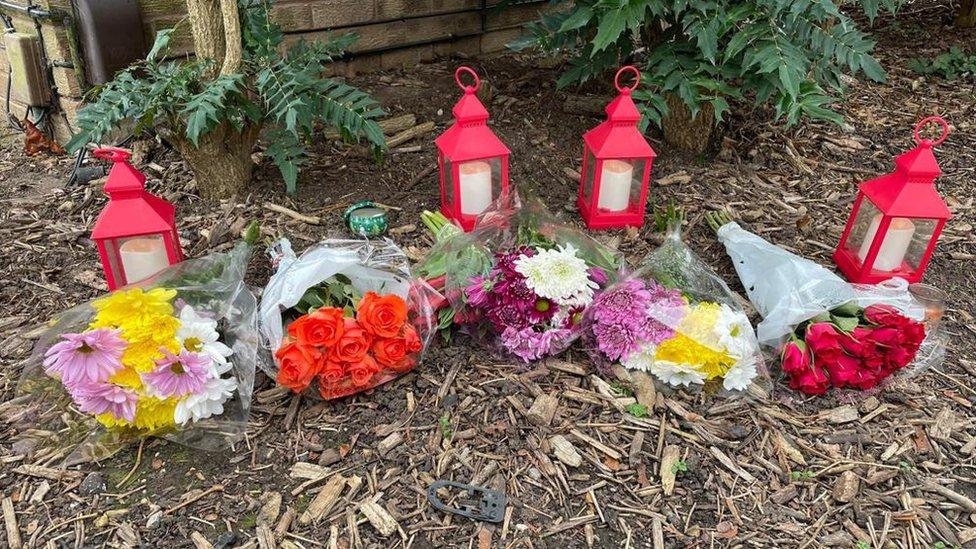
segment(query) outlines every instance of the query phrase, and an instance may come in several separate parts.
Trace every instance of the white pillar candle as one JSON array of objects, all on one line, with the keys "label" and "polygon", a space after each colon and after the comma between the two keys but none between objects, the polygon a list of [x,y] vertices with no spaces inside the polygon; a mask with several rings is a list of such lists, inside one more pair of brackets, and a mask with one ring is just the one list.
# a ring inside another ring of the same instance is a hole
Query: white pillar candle
[{"label": "white pillar candle", "polygon": [[598,208],[616,212],[624,211],[629,207],[634,166],[628,162],[620,160],[605,160],[602,165],[602,174],[599,186],[599,195]]},{"label": "white pillar candle", "polygon": [[[911,243],[915,230],[914,224],[907,218],[894,218],[891,222],[877,255],[872,268],[884,271],[891,271],[900,267]],[[883,216],[877,213],[872,219],[858,253],[858,257],[863,262],[866,258],[877,233]]]},{"label": "white pillar candle", "polygon": [[119,248],[122,265],[127,285],[149,277],[169,266],[168,255],[162,239],[158,238],[133,238],[125,241]]},{"label": "white pillar candle", "polygon": [[478,215],[485,211],[492,203],[492,168],[488,161],[470,161],[459,165],[461,212],[465,215]]}]

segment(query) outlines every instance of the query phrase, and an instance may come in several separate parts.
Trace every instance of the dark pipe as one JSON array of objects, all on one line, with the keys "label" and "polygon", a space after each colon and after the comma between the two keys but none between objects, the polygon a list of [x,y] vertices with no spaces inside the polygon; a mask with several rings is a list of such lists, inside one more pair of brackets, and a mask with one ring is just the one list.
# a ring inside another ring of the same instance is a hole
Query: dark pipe
[{"label": "dark pipe", "polygon": [[26,14],[31,18],[40,19],[49,19],[57,16],[51,11],[44,10],[35,6],[24,6],[12,3],[4,0],[0,0],[0,9],[6,9],[15,11]]}]

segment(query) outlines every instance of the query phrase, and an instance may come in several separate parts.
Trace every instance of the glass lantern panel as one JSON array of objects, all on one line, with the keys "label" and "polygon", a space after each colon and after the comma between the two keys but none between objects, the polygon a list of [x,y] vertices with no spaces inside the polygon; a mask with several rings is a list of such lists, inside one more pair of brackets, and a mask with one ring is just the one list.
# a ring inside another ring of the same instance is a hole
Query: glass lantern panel
[{"label": "glass lantern panel", "polygon": [[502,162],[501,156],[464,162],[458,165],[460,211],[462,215],[471,216],[476,216],[488,209],[501,192]]},{"label": "glass lantern panel", "polygon": [[441,159],[443,168],[444,180],[444,206],[449,209],[453,209],[454,201],[454,178],[452,168],[452,164],[450,160],[442,156]]},{"label": "glass lantern panel", "polygon": [[645,159],[610,159],[602,161],[600,168],[601,172],[599,187],[598,208],[603,211],[616,213],[629,211],[640,199],[641,189]]},{"label": "glass lantern panel", "polygon": [[126,284],[126,280],[121,266],[121,262],[119,258],[118,246],[119,242],[114,239],[108,239],[101,244],[104,248],[108,267],[116,286],[122,286]]},{"label": "glass lantern panel", "polygon": [[585,147],[582,181],[582,198],[584,202],[589,203],[592,196],[597,161],[589,147]]},{"label": "glass lantern panel", "polygon": [[169,259],[163,235],[159,234],[150,234],[116,240],[113,244],[117,245],[118,261],[121,265],[121,269],[125,276],[124,280],[127,285],[150,277],[169,266]]},{"label": "glass lantern panel", "polygon": [[936,230],[938,221],[933,219],[905,219],[905,221],[911,224],[912,228],[910,239],[904,258],[905,267],[913,272],[918,270]]},{"label": "glass lantern panel", "polygon": [[863,197],[857,210],[854,214],[854,222],[845,244],[846,251],[863,263],[875,235],[882,216],[881,212],[867,197]]}]

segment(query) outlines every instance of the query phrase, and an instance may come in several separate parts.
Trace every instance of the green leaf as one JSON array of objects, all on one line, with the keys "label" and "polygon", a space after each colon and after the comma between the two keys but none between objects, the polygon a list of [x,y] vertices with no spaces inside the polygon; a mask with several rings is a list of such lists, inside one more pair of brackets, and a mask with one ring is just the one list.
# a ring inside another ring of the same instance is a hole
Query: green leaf
[{"label": "green leaf", "polygon": [[168,29],[164,29],[157,32],[153,45],[146,58],[147,61],[155,61],[157,56],[163,51],[167,50],[173,33],[175,29],[172,28]]},{"label": "green leaf", "polygon": [[587,6],[578,6],[573,11],[570,16],[565,19],[557,32],[563,33],[581,28],[582,27],[589,23],[593,16],[593,10]]},{"label": "green leaf", "polygon": [[858,317],[831,315],[831,320],[842,332],[849,333],[853,331],[858,326],[859,322]]},{"label": "green leaf", "polygon": [[593,52],[590,57],[605,49],[618,40],[625,29],[627,24],[626,15],[622,10],[614,10],[604,14],[600,19],[596,35],[593,40]]},{"label": "green leaf", "polygon": [[778,69],[779,79],[784,90],[793,98],[797,97],[799,94],[800,81],[795,69],[786,64],[780,64]]}]

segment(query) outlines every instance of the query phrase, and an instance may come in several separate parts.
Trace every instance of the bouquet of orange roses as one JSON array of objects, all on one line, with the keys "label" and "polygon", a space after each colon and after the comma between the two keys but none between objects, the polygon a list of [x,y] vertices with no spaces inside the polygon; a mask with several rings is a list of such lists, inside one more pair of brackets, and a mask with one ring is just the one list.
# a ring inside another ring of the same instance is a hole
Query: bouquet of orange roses
[{"label": "bouquet of orange roses", "polygon": [[299,393],[313,387],[324,399],[340,398],[386,383],[413,369],[420,361],[432,331],[433,319],[431,300],[436,293],[421,281],[412,281],[405,254],[390,241],[374,242],[339,240],[326,241],[296,257],[286,239],[272,246],[272,257],[279,267],[265,290],[261,306],[261,329],[274,355],[274,369],[268,372],[279,384]]}]

